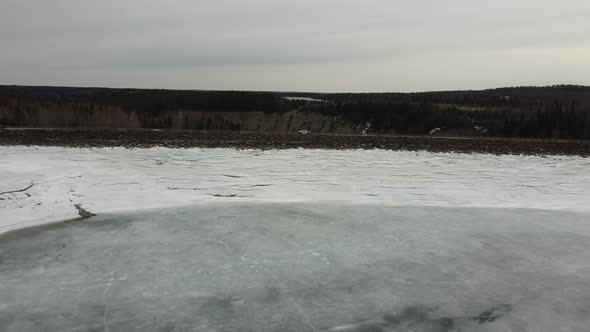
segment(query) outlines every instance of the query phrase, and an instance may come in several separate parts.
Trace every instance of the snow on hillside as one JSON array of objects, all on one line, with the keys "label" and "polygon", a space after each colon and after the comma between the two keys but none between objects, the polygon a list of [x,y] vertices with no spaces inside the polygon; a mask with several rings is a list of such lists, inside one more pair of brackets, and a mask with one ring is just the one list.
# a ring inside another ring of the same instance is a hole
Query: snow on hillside
[{"label": "snow on hillside", "polygon": [[475,154],[457,154],[371,150],[292,150],[270,151],[223,149],[157,149],[24,147],[14,147],[0,147],[0,233],[23,227],[79,217],[75,205],[97,214],[165,207],[201,204],[225,204],[237,202],[309,202],[371,204],[394,206],[517,207],[559,210],[590,211],[590,159],[575,157],[502,156]]}]

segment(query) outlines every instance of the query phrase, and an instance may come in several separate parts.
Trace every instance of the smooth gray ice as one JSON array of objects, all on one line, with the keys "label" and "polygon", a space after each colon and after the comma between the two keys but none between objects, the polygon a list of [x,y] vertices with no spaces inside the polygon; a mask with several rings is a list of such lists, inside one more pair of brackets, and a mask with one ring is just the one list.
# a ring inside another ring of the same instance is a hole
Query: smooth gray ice
[{"label": "smooth gray ice", "polygon": [[257,204],[181,208],[115,215],[100,215],[88,220],[73,221],[14,232],[0,236],[0,331],[423,331],[587,331],[590,321],[590,219],[588,214],[553,211],[513,209],[442,208]]}]

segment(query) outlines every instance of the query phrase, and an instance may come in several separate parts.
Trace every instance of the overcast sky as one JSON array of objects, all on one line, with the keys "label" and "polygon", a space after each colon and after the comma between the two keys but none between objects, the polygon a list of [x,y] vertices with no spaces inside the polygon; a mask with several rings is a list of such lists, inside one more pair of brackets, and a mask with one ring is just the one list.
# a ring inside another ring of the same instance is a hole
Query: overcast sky
[{"label": "overcast sky", "polygon": [[199,89],[232,89],[292,91],[412,91],[569,83],[590,85],[590,0],[584,0],[289,0],[50,0],[0,0],[0,84],[92,86]]}]

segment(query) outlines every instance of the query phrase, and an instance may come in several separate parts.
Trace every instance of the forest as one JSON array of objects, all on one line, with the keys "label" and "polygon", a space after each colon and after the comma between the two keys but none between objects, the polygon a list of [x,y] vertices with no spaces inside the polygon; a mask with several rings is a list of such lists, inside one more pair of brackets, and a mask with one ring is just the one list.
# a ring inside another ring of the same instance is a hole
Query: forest
[{"label": "forest", "polygon": [[[515,87],[475,91],[449,91],[414,93],[309,93],[287,92],[219,91],[124,89],[55,87],[0,86],[0,126],[103,126],[214,130],[297,130],[306,127],[321,128],[322,132],[385,134],[429,134],[436,128],[441,135],[576,139],[590,139],[590,87],[570,85],[559,85],[546,87]],[[295,125],[291,125],[293,118],[300,119]],[[290,125],[279,126],[280,120]],[[318,121],[329,122],[318,125]]]}]

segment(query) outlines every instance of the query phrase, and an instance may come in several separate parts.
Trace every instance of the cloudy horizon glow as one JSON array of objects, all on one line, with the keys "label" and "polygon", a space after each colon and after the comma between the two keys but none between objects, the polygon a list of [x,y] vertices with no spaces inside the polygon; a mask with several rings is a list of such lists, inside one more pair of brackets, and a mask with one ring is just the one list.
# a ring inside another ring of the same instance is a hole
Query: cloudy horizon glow
[{"label": "cloudy horizon glow", "polygon": [[91,86],[188,89],[299,91],[409,91],[473,89],[523,85],[590,84],[590,2],[583,0],[548,1],[500,0],[489,2],[466,0],[416,0],[411,2],[395,0],[305,0],[293,1],[271,0],[219,0],[215,2],[186,0],[137,0],[115,1],[57,0],[51,1],[5,0],[0,3],[0,37],[2,41],[0,56],[0,84]]}]

